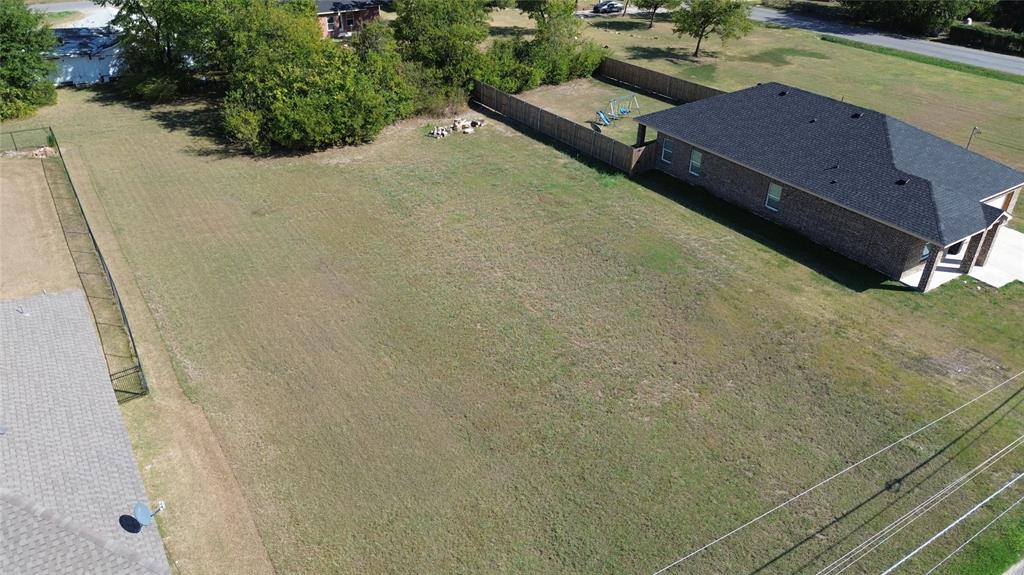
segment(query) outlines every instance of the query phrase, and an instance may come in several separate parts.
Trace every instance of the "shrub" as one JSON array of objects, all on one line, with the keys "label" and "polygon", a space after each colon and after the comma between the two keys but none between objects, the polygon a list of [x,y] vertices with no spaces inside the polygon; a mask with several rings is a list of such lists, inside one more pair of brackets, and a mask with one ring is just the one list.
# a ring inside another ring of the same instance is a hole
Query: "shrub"
[{"label": "shrub", "polygon": [[20,0],[0,0],[0,120],[27,115],[40,106],[55,102],[56,93],[48,77],[53,65],[43,55],[57,43],[51,30],[45,25],[42,15],[31,11]]},{"label": "shrub", "polygon": [[487,52],[482,64],[479,76],[481,80],[503,91],[510,93],[516,93],[534,88],[540,85],[544,78],[544,72],[530,63],[530,43],[519,38],[495,41]]},{"label": "shrub", "polygon": [[979,24],[970,26],[958,24],[951,27],[949,34],[949,41],[955,44],[1018,56],[1024,56],[1024,33],[1016,33],[1009,30],[1002,30]]}]

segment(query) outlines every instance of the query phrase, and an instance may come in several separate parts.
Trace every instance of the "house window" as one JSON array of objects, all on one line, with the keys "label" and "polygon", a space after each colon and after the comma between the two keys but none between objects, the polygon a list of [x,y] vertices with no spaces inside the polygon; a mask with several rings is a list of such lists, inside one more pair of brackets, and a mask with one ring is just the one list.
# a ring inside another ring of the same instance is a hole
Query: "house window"
[{"label": "house window", "polygon": [[332,33],[335,29],[335,23],[333,17],[328,17],[327,20],[327,30]]},{"label": "house window", "polygon": [[347,30],[351,30],[354,28],[355,24],[355,20],[352,18],[348,18],[346,22],[346,28]]},{"label": "house window", "polygon": [[766,207],[774,211],[778,211],[782,193],[782,189],[780,185],[775,183],[770,183],[767,194],[765,204]]},{"label": "house window", "polygon": [[923,261],[927,260],[929,257],[931,252],[929,244],[925,243],[920,260]]},{"label": "house window", "polygon": [[689,174],[696,176],[700,176],[701,172],[702,153],[694,148],[691,152],[689,164]]},{"label": "house window", "polygon": [[661,159],[663,162],[670,163],[672,162],[673,150],[673,141],[668,139],[664,139],[662,146],[662,152]]}]

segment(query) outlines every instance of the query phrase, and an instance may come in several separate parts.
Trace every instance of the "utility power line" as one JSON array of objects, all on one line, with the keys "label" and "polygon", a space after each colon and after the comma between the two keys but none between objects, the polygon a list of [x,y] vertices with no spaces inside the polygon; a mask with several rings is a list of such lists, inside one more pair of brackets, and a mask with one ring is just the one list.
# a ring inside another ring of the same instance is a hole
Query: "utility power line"
[{"label": "utility power line", "polygon": [[740,532],[759,521],[773,514],[779,510],[813,492],[841,476],[939,423],[1001,388],[1022,375],[1024,371],[1021,371],[951,411],[841,470],[737,527],[700,547],[680,557],[659,570],[655,571],[653,575],[660,575],[695,556]]},{"label": "utility power line", "polygon": [[1024,477],[1024,472],[1016,476],[993,493],[980,502],[947,526],[920,545],[911,552],[895,563],[879,575],[889,575],[907,561],[964,520]]},{"label": "utility power line", "polygon": [[1024,496],[1022,496],[983,527],[962,544],[945,557],[923,575],[929,575],[960,551],[1000,519],[1024,501]]},{"label": "utility power line", "polygon": [[990,467],[1024,443],[1023,434],[966,473],[950,483],[902,516],[852,549],[817,573],[816,575],[838,575],[859,561],[892,538],[906,527],[932,509]]}]

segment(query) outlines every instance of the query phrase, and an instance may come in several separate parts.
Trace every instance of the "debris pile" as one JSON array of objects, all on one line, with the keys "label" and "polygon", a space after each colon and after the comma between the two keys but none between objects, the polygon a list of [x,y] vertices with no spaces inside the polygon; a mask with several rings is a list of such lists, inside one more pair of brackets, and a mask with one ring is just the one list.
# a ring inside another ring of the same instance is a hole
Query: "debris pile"
[{"label": "debris pile", "polygon": [[483,119],[476,119],[468,120],[457,117],[450,126],[435,126],[429,134],[432,137],[436,139],[443,138],[451,134],[460,132],[464,134],[470,134],[474,133],[476,128],[483,126],[485,122]]}]

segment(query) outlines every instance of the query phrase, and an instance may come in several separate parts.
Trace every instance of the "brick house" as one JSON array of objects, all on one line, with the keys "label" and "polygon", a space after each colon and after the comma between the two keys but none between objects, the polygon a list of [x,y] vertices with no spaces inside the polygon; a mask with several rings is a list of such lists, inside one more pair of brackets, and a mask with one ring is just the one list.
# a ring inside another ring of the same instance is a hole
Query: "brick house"
[{"label": "brick house", "polygon": [[324,38],[346,38],[361,29],[364,24],[378,18],[380,14],[380,6],[384,3],[383,0],[317,0],[317,16],[322,34]]},{"label": "brick house", "polygon": [[637,144],[645,143],[647,127],[657,130],[655,169],[708,190],[712,194],[802,234],[821,245],[925,292],[935,286],[935,270],[945,254],[960,254],[959,273],[984,264],[1000,229],[1010,218],[1024,185],[1024,174],[884,114],[776,83],[768,83],[637,117]]}]

